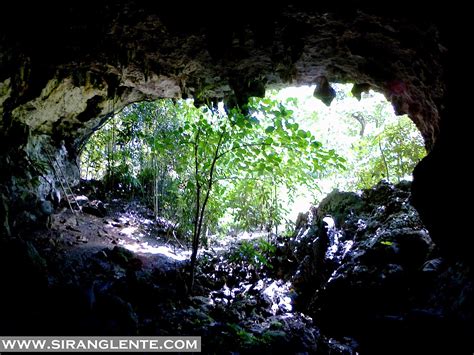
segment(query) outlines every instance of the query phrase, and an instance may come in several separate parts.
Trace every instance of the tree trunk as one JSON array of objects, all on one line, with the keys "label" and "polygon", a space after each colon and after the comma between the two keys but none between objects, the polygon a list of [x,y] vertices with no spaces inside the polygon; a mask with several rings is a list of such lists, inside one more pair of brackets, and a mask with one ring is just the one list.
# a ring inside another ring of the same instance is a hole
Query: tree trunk
[{"label": "tree trunk", "polygon": [[209,175],[207,183],[207,189],[204,200],[201,207],[200,205],[201,187],[199,180],[198,151],[199,131],[196,136],[195,147],[195,167],[196,189],[196,212],[195,217],[196,217],[194,229],[192,250],[190,270],[190,285],[189,290],[192,294],[193,290],[195,277],[195,267],[199,245],[199,241],[202,229],[204,215],[214,181],[213,178],[217,161],[220,156],[219,154],[220,148],[225,131],[222,131],[217,145],[209,171]]},{"label": "tree trunk", "polygon": [[195,216],[194,220],[192,244],[192,251],[190,263],[190,282],[188,290],[192,293],[194,284],[195,268],[199,243],[199,237],[198,228],[200,208],[201,186],[199,179],[199,161],[198,152],[199,138],[200,132],[198,129],[194,143],[194,154],[195,172],[196,194]]}]

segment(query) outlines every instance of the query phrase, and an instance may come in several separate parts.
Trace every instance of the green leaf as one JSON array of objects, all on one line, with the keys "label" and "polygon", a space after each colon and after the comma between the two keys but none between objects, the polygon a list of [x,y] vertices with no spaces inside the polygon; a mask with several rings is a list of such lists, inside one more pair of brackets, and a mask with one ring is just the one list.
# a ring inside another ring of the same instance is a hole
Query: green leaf
[{"label": "green leaf", "polygon": [[318,141],[313,141],[311,144],[313,148],[314,148],[318,149],[322,147],[322,144]]},{"label": "green leaf", "polygon": [[265,131],[267,134],[272,133],[275,129],[276,128],[272,126],[268,126],[265,130]]},{"label": "green leaf", "polygon": [[267,137],[264,142],[266,145],[271,145],[275,142],[274,141],[271,137]]},{"label": "green leaf", "polygon": [[297,133],[298,136],[302,138],[306,138],[307,133],[305,132],[307,131],[302,130],[298,130]]}]

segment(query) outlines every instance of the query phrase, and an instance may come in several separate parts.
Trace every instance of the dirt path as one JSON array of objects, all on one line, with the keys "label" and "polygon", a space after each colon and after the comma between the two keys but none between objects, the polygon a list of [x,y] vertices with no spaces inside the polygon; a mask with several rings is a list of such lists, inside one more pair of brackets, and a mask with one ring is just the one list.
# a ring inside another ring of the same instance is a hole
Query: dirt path
[{"label": "dirt path", "polygon": [[[110,257],[109,253],[114,249],[130,260],[118,260],[120,264],[135,263],[131,267],[138,271],[145,272],[150,272],[154,269],[166,271],[184,266],[191,253],[178,245],[174,239],[168,238],[162,223],[156,220],[150,210],[136,201],[129,202],[117,199],[113,199],[107,206],[107,213],[105,217],[99,217],[88,213],[76,211],[72,213],[70,209],[64,208],[53,215],[50,230],[37,231],[33,239],[39,251],[47,260],[50,271],[58,270],[62,274],[75,274],[86,271],[91,258],[96,258],[97,256]],[[126,250],[133,251],[133,256],[127,253]]]}]

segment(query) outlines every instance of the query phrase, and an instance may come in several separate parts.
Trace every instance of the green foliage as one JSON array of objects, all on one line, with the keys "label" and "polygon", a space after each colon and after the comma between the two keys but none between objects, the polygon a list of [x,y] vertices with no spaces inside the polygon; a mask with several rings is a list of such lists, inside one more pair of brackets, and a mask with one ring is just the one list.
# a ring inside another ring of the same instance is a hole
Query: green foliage
[{"label": "green foliage", "polygon": [[229,258],[230,262],[240,263],[244,263],[249,265],[253,265],[255,268],[260,269],[264,267],[272,269],[271,260],[274,256],[276,251],[276,246],[269,242],[263,239],[259,239],[257,243],[249,241],[242,241],[239,245],[237,249],[233,252]]},{"label": "green foliage", "polygon": [[275,202],[274,185],[271,176],[264,176],[253,177],[234,179],[232,188],[228,189],[225,196],[228,212],[232,217],[232,225],[228,226],[230,229],[243,231],[260,230],[270,230],[273,223],[281,223],[282,214],[286,212],[279,199]]},{"label": "green foliage", "polygon": [[[82,153],[83,174],[87,177],[104,177],[110,190],[122,190],[134,193],[140,192],[153,208],[156,215],[163,215],[180,223],[181,234],[192,237],[192,250],[191,263],[193,268],[200,240],[216,229],[220,218],[228,213],[235,222],[245,228],[275,228],[276,233],[285,213],[280,195],[281,189],[285,188],[291,197],[294,186],[300,184],[316,190],[316,177],[328,167],[341,168],[344,160],[332,150],[324,150],[321,143],[307,130],[302,129],[293,117],[293,111],[277,100],[265,99],[250,99],[248,107],[249,114],[245,114],[238,109],[233,109],[227,114],[222,111],[194,107],[190,101],[179,101],[175,104],[170,100],[137,103],[126,108],[107,123],[93,137]],[[256,258],[263,264],[263,257],[257,253]]]},{"label": "green foliage", "polygon": [[[91,139],[82,152],[82,174],[87,178],[104,178],[112,191],[121,190],[140,194],[158,214],[180,222],[181,234],[191,236],[202,209],[202,229],[204,237],[218,232],[227,233],[227,229],[238,231],[264,230],[279,233],[278,227],[287,222],[291,204],[301,191],[315,198],[329,192],[335,187],[345,190],[367,188],[384,178],[395,183],[408,176],[415,165],[425,154],[421,137],[407,116],[396,117],[389,103],[373,93],[365,94],[359,104],[351,95],[349,86],[336,85],[337,97],[330,108],[318,103],[309,92],[307,97],[276,99],[279,94],[275,93],[263,99],[250,98],[247,115],[234,108],[230,113],[202,108],[195,108],[190,101],[165,101],[133,103],[107,122]],[[311,109],[305,108],[310,103]]]},{"label": "green foliage", "polygon": [[[236,338],[235,340],[237,345],[241,346],[244,348],[259,346],[266,346],[273,343],[286,336],[285,332],[281,330],[277,330],[267,329],[263,332],[254,334],[248,331],[240,325],[233,323],[228,323],[227,325],[231,332]],[[273,322],[272,325],[276,323],[280,324],[281,327],[283,325],[278,322]]]},{"label": "green foliage", "polygon": [[[321,137],[321,143],[328,149],[333,149],[340,155],[346,158],[345,169],[337,170],[330,166],[325,170],[325,174],[319,176],[319,184],[321,191],[317,199],[321,199],[335,188],[348,191],[369,188],[379,182],[382,178],[394,183],[409,178],[414,167],[426,154],[422,137],[412,121],[406,116],[396,116],[392,106],[382,95],[371,91],[362,95],[362,99],[358,101],[351,95],[351,85],[333,84],[337,94],[330,108],[312,97],[312,88],[287,89],[292,93],[287,93],[283,90],[273,96],[283,98],[289,95],[299,95],[298,103],[291,106],[301,125]],[[301,95],[304,91],[306,96]]]},{"label": "green foliage", "polygon": [[238,343],[245,346],[251,346],[260,344],[261,342],[257,337],[243,328],[237,324],[233,323],[227,323],[228,327],[230,328],[232,332],[238,339]]},{"label": "green foliage", "polygon": [[421,138],[408,117],[404,116],[399,118],[398,122],[386,124],[382,132],[373,135],[369,135],[355,144],[354,149],[356,153],[356,158],[359,163],[355,170],[358,178],[356,183],[356,187],[361,188],[367,188],[374,185],[383,178],[392,182],[399,182],[405,177],[411,174],[416,164],[423,158],[426,153]]},{"label": "green foliage", "polygon": [[[164,101],[134,103],[113,117],[96,132],[81,152],[82,175],[87,178],[103,178],[111,191],[121,191],[130,195],[139,194],[153,209],[156,214],[180,223],[180,235],[190,238],[193,247],[192,260],[193,266],[201,239],[222,230],[223,225],[234,230],[262,230],[281,234],[278,228],[286,222],[291,203],[298,198],[298,190],[316,198],[318,193],[327,193],[334,188],[345,189],[368,188],[383,178],[395,182],[399,181],[412,171],[413,167],[424,155],[423,141],[408,117],[395,117],[389,103],[371,93],[362,98],[371,104],[354,108],[349,87],[337,86],[337,97],[329,109],[323,105],[315,109],[312,93],[306,98],[276,99],[275,92],[272,97],[250,99],[245,113],[235,108],[227,113],[217,109],[197,108],[189,101]],[[235,257],[259,267],[268,266],[273,245],[261,242],[257,245],[243,243]],[[311,100],[311,109],[300,109]]]},{"label": "green foliage", "polygon": [[277,248],[276,247],[274,244],[264,239],[259,239],[258,244],[258,248],[261,252],[263,254],[268,257],[273,257],[275,253]]},{"label": "green foliage", "polygon": [[[220,175],[227,181],[223,184],[229,187],[224,197],[227,201],[228,213],[231,215],[237,229],[263,229],[270,230],[281,225],[288,212],[285,208],[285,203],[294,198],[296,186],[305,186],[310,190],[318,190],[317,178],[323,175],[325,171],[342,169],[345,161],[332,150],[325,150],[313,134],[307,130],[302,129],[293,116],[293,111],[288,109],[286,104],[269,98],[260,99],[251,98],[248,106],[251,116],[247,117],[237,111],[233,111],[230,116],[233,123],[231,144],[227,150],[228,154],[223,161],[224,172]],[[283,191],[287,196],[287,201],[282,200]]]}]

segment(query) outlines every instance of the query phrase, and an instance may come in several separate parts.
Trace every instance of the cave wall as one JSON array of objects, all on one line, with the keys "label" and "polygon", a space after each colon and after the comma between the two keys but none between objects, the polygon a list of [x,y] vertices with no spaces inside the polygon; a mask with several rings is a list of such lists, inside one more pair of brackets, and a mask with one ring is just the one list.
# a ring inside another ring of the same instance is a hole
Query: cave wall
[{"label": "cave wall", "polygon": [[[18,1],[2,14],[0,25],[0,195],[0,227],[3,235],[9,235],[34,222],[44,223],[61,193],[57,177],[62,171],[71,185],[78,181],[79,172],[76,160],[81,145],[109,116],[131,102],[147,99],[193,97],[197,105],[223,100],[230,104],[243,104],[249,96],[263,96],[266,88],[315,83],[322,75],[330,81],[363,83],[385,94],[400,115],[408,113],[423,134],[428,150],[437,147],[447,102],[445,63],[450,48],[445,35],[444,12],[434,5],[416,10],[409,1],[402,1],[390,7],[372,1],[331,4],[316,2],[309,4],[280,3],[258,9],[245,3],[231,4],[227,7],[200,3],[167,5],[146,1],[121,0],[116,2],[90,1],[56,4],[24,4]],[[424,202],[430,194],[430,188],[415,197],[418,206],[429,221],[433,213]],[[419,185],[428,186],[424,181],[436,164],[436,157],[417,177]]]}]

